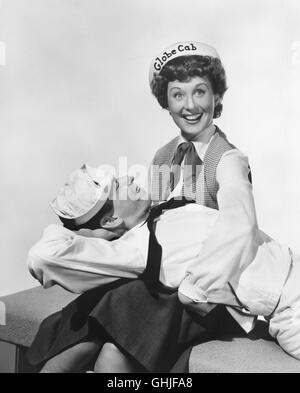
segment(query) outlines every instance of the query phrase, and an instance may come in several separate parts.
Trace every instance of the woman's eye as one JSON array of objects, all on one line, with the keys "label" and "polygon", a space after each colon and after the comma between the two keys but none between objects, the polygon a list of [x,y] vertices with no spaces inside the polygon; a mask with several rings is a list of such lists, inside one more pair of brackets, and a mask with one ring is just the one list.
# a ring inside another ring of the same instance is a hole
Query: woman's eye
[{"label": "woman's eye", "polygon": [[205,94],[205,91],[201,89],[197,89],[196,91],[196,95],[201,96],[201,95]]},{"label": "woman's eye", "polygon": [[175,93],[174,96],[176,99],[182,99],[183,98],[183,94],[178,92],[179,93]]}]

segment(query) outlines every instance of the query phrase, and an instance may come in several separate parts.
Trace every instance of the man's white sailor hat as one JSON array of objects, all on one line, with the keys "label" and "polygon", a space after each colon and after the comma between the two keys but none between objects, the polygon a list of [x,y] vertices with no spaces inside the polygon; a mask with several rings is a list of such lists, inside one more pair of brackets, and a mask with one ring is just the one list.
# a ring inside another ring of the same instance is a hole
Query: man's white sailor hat
[{"label": "man's white sailor hat", "polygon": [[211,46],[204,43],[192,41],[185,42],[178,42],[169,46],[157,55],[152,61],[150,65],[149,74],[149,80],[150,86],[152,81],[155,74],[158,75],[162,69],[169,61],[181,56],[189,56],[194,55],[207,56],[220,59],[219,55],[215,48]]},{"label": "man's white sailor hat", "polygon": [[61,218],[66,221],[70,220],[76,226],[78,226],[86,223],[98,213],[108,199],[114,178],[110,173],[105,172],[100,168],[93,168],[85,164],[83,164],[80,169],[73,172],[70,176],[68,180],[50,204],[55,213]]}]

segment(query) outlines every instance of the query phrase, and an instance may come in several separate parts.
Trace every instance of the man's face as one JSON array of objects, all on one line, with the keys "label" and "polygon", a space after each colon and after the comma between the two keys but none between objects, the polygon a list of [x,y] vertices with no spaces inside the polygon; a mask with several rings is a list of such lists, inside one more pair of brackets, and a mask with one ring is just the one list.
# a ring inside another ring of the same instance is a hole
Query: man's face
[{"label": "man's face", "polygon": [[211,84],[208,78],[196,76],[185,82],[181,82],[177,80],[169,82],[167,91],[168,101],[168,109],[174,121],[182,132],[183,136],[189,140],[196,139],[207,127],[211,125],[213,121],[214,109],[219,99],[218,96],[214,95]]},{"label": "man's face", "polygon": [[117,216],[123,219],[126,229],[130,229],[139,223],[144,219],[146,219],[151,204],[151,200],[145,189],[141,188],[138,184],[134,182],[134,177],[129,177],[125,176],[114,180],[112,187],[110,199],[111,197],[113,204],[113,208],[112,215]]}]

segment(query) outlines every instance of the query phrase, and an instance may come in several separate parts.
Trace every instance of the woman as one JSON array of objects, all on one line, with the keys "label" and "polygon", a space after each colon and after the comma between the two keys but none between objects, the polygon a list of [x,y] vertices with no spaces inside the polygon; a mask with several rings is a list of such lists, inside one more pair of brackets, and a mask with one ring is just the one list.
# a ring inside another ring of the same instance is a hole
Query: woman
[{"label": "woman", "polygon": [[[95,363],[95,372],[129,372],[140,371],[153,372],[186,371],[190,345],[202,342],[228,332],[232,334],[243,334],[238,316],[229,314],[225,307],[206,303],[200,313],[209,315],[199,316],[197,289],[209,290],[208,284],[200,282],[196,271],[192,271],[186,278],[180,301],[176,292],[171,292],[161,286],[156,298],[151,295],[143,280],[120,280],[84,294],[61,311],[45,320],[28,354],[29,359],[33,364],[44,363],[43,372],[77,372],[88,367],[90,362]],[[213,259],[217,241],[220,250],[226,251],[227,246],[222,240],[224,227],[238,233],[241,220],[252,226],[256,226],[256,219],[247,158],[230,144],[223,133],[213,124],[213,119],[221,114],[223,96],[226,90],[225,73],[217,52],[205,44],[193,42],[172,45],[155,58],[150,67],[150,81],[152,89],[162,107],[168,109],[181,134],[158,151],[153,160],[152,173],[152,195],[154,200],[164,200],[172,196],[191,198],[206,206],[220,209],[220,222],[205,246],[202,257]],[[188,309],[194,310],[196,303],[198,315],[190,313]]]},{"label": "woman", "polygon": [[[252,188],[251,173],[247,157],[227,141],[226,135],[214,124],[214,119],[220,116],[223,108],[222,101],[227,88],[225,72],[217,51],[211,46],[197,42],[181,42],[172,45],[161,52],[151,63],[149,77],[152,92],[163,109],[168,110],[173,120],[179,129],[179,135],[157,151],[152,162],[152,199],[158,201],[183,196],[195,199],[197,203],[219,210],[219,219],[212,234],[206,242],[196,265],[192,266],[183,283],[181,292],[186,294],[180,298],[186,306],[194,308],[194,300],[199,300],[198,292],[205,293],[210,290],[213,282],[209,274],[204,275],[200,281],[198,271],[202,264],[216,266],[218,261],[222,260],[223,266],[229,265],[243,254],[242,248],[246,245],[241,243],[240,248],[230,249],[231,240],[237,238],[242,230],[249,230],[249,248],[255,240],[257,224]],[[228,234],[225,238],[224,233]]]}]

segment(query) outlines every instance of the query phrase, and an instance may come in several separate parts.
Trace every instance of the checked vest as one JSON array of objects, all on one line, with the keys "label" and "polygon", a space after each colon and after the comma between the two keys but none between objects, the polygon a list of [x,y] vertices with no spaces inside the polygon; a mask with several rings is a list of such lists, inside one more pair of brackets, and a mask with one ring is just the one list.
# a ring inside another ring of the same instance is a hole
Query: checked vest
[{"label": "checked vest", "polygon": [[[207,149],[200,172],[197,179],[196,186],[196,203],[218,210],[217,196],[218,188],[218,184],[216,180],[216,170],[223,154],[228,151],[236,148],[228,141],[226,136],[217,126],[215,133]],[[156,202],[161,202],[167,199],[171,191],[170,188],[170,170],[175,152],[176,152],[178,143],[178,136],[160,149],[158,151],[153,159],[151,171],[151,192],[152,200]]]}]

